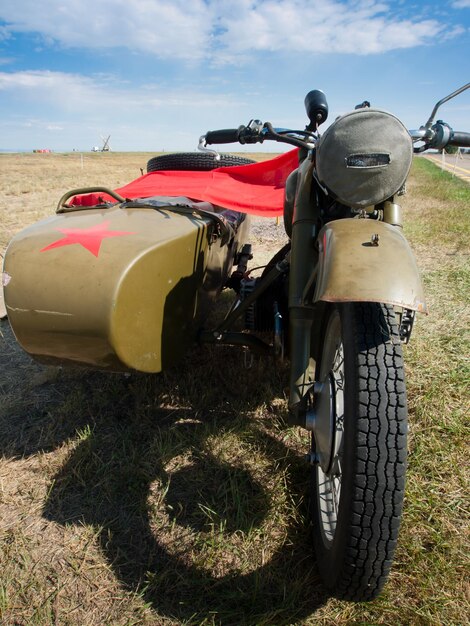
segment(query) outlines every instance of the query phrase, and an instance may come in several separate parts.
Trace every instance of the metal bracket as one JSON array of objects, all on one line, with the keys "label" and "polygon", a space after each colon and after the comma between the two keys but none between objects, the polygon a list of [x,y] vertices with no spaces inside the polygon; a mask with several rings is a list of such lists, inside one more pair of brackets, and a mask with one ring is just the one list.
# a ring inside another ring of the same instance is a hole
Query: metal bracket
[{"label": "metal bracket", "polygon": [[214,155],[216,161],[220,161],[221,157],[221,156],[217,151],[217,150],[211,148],[207,148],[205,140],[206,136],[202,135],[199,140],[198,146],[197,149],[203,152],[209,153],[213,155]]},{"label": "metal bracket", "polygon": [[401,318],[399,328],[399,333],[400,339],[405,345],[409,342],[411,335],[414,323],[415,317],[415,311],[410,309],[403,309],[401,314]]}]

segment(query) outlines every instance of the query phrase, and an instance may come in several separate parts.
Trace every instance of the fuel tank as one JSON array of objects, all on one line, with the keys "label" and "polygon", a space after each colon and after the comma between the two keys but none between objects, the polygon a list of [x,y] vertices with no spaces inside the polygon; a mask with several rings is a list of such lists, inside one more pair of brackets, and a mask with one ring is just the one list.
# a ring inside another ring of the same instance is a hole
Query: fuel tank
[{"label": "fuel tank", "polygon": [[8,318],[16,338],[24,350],[40,361],[55,364],[77,364],[114,371],[131,370],[159,372],[178,362],[195,338],[208,306],[224,285],[236,254],[246,240],[249,224],[245,215],[220,210],[207,203],[195,203],[187,199],[168,201],[145,202],[77,210],[56,215],[27,228],[15,236],[7,248],[3,271],[4,296]]}]

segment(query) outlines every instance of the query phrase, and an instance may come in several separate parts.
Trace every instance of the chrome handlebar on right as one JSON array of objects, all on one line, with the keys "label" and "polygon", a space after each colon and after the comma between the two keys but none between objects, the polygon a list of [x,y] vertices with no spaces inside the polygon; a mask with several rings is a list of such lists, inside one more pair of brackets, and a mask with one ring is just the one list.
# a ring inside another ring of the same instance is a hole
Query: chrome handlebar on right
[{"label": "chrome handlebar on right", "polygon": [[409,130],[413,142],[423,141],[423,145],[415,148],[414,152],[422,152],[430,148],[440,150],[449,145],[461,147],[470,147],[470,133],[455,131],[446,123],[441,120],[434,122],[437,112],[440,106],[469,88],[470,88],[470,83],[466,84],[439,101],[434,107],[430,117],[425,125],[416,130]]},{"label": "chrome handlebar on right", "polygon": [[439,119],[431,128],[422,127],[416,130],[410,130],[409,132],[413,142],[423,142],[423,145],[414,148],[414,151],[418,153],[430,149],[442,150],[447,146],[470,147],[470,133],[455,131],[447,124]]}]

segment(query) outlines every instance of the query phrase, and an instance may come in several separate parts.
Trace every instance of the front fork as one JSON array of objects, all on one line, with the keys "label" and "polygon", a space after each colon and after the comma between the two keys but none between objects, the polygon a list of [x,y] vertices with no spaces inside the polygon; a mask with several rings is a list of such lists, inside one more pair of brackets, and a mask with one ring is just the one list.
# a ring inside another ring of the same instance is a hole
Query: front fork
[{"label": "front fork", "polygon": [[308,296],[318,259],[318,250],[316,246],[317,225],[318,221],[317,208],[313,186],[313,162],[307,157],[299,168],[298,186],[293,214],[289,285],[289,317],[290,321],[289,332],[290,352],[289,411],[292,422],[305,427],[308,408],[309,393],[314,383],[311,368],[312,346],[312,330],[315,310]]}]

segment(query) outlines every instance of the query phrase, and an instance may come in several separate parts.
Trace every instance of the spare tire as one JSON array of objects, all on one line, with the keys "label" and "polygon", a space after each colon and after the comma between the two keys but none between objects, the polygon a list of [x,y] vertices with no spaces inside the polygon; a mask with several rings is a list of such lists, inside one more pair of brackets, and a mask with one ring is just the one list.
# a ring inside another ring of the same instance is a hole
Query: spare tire
[{"label": "spare tire", "polygon": [[169,170],[208,171],[217,168],[252,164],[256,161],[244,157],[224,154],[220,156],[220,160],[215,160],[215,155],[208,153],[189,152],[187,153],[175,153],[158,156],[151,158],[147,164],[147,173],[156,171]]}]

